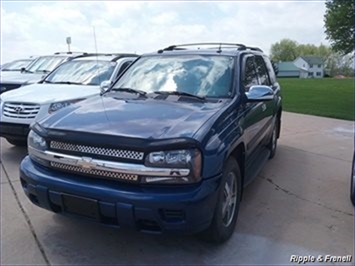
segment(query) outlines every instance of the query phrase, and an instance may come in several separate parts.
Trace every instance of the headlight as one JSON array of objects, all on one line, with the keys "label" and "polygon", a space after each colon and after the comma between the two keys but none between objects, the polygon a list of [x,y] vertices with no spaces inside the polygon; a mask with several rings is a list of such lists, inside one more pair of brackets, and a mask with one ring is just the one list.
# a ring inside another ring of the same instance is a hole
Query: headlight
[{"label": "headlight", "polygon": [[[141,180],[146,183],[178,183],[182,184],[187,183],[195,183],[200,181],[201,177],[201,169],[202,163],[201,154],[199,150],[195,149],[186,149],[184,150],[180,150],[162,151],[152,152],[147,155],[145,161],[145,165],[152,167],[171,168],[171,176],[165,177],[145,177]],[[191,173],[187,176],[181,176],[179,170],[180,169],[189,169]]]},{"label": "headlight", "polygon": [[39,163],[43,165],[47,165],[48,163],[48,161],[42,159],[37,156],[36,155],[36,151],[43,151],[47,149],[47,144],[45,139],[35,132],[36,131],[31,130],[29,133],[28,138],[28,150],[30,158]]},{"label": "headlight", "polygon": [[47,148],[47,144],[44,138],[42,137],[32,130],[31,130],[28,136],[28,146],[35,149],[40,150],[46,150]]},{"label": "headlight", "polygon": [[52,103],[49,108],[48,111],[49,115],[50,114],[59,110],[74,103],[78,102],[84,99],[76,99],[74,100],[64,101],[60,102]]}]

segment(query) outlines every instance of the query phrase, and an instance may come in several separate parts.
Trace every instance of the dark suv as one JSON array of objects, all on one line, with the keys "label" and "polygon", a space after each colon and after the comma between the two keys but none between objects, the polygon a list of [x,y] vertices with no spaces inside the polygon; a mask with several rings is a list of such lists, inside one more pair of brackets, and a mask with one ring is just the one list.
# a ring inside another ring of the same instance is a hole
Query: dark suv
[{"label": "dark suv", "polygon": [[28,140],[29,155],[22,161],[20,169],[21,182],[26,194],[34,204],[55,212],[82,217],[114,226],[148,232],[165,232],[202,233],[213,241],[221,242],[229,238],[234,230],[243,189],[259,173],[267,159],[274,156],[281,123],[281,103],[280,88],[269,60],[260,49],[238,44],[208,44],[176,45],[139,57],[107,91],[102,94],[69,106],[33,125]]}]

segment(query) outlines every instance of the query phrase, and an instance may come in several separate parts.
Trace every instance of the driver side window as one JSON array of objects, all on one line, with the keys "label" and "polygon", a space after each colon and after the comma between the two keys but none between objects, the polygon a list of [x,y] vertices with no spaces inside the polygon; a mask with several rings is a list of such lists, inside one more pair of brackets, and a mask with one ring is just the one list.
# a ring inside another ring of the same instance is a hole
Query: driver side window
[{"label": "driver side window", "polygon": [[243,85],[245,92],[248,92],[251,86],[256,85],[258,85],[258,78],[256,74],[255,66],[254,61],[254,56],[249,56],[245,61],[244,72],[243,81]]}]

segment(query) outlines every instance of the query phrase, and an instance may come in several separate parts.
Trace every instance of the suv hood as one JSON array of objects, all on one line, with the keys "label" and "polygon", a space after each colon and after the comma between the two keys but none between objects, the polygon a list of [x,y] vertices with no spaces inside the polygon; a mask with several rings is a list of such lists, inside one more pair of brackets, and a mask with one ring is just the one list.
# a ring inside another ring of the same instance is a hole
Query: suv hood
[{"label": "suv hood", "polygon": [[35,83],[40,81],[48,74],[42,73],[31,73],[13,72],[1,72],[1,83],[6,84],[18,84],[31,83]]},{"label": "suv hood", "polygon": [[49,84],[35,84],[31,85],[25,86],[18,89],[6,92],[0,95],[3,102],[12,102],[33,103],[44,104],[80,98],[85,98],[100,93],[99,86],[77,85],[50,84]]},{"label": "suv hood", "polygon": [[214,103],[196,101],[192,102],[178,101],[175,96],[173,100],[157,100],[150,98],[131,99],[123,98],[116,98],[111,95],[106,94],[103,96],[96,96],[89,99],[68,107],[39,122],[44,128],[58,130],[83,132],[144,139],[160,139],[186,137],[192,138],[202,125],[225,106],[225,101]]}]

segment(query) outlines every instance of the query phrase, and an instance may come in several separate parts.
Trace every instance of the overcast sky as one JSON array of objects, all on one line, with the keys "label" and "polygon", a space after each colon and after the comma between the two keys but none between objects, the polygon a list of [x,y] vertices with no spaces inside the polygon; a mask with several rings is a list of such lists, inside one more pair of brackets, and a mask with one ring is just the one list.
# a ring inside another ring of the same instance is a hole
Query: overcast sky
[{"label": "overcast sky", "polygon": [[325,12],[325,1],[252,1],[202,2],[160,2],[85,1],[44,1],[28,2],[1,1],[1,61],[4,62],[33,55],[50,54],[57,51],[67,51],[67,46],[65,40],[67,36],[72,36],[72,50],[94,52],[95,48],[93,33],[93,25],[96,30],[98,52],[134,52],[141,53],[154,51],[172,44],[199,42],[228,42],[243,43],[261,48],[268,54],[271,44],[283,38],[290,38],[300,43],[329,44],[325,38],[323,17]]}]

